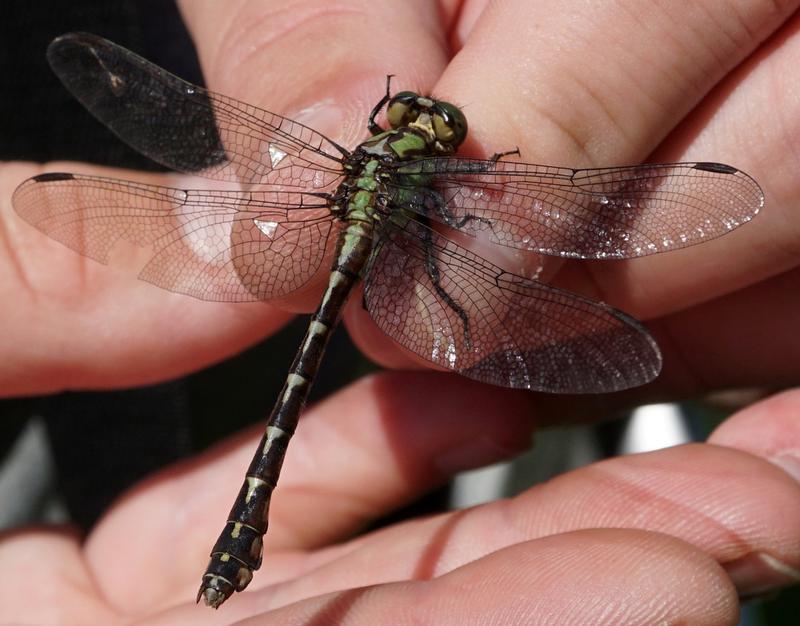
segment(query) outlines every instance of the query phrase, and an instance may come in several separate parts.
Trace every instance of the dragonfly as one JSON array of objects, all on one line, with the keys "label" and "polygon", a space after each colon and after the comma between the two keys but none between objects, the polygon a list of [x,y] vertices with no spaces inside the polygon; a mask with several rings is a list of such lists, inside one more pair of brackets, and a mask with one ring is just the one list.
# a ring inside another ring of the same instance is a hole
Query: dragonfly
[{"label": "dragonfly", "polygon": [[[261,564],[270,502],[286,452],[330,336],[355,285],[363,284],[362,304],[379,328],[396,342],[433,365],[492,385],[552,393],[607,393],[642,385],[656,378],[663,362],[658,345],[641,323],[611,306],[510,271],[488,259],[473,243],[568,259],[628,259],[687,247],[717,238],[750,221],[763,208],[763,193],[752,177],[731,166],[710,161],[580,169],[522,163],[516,150],[481,159],[455,156],[469,129],[463,112],[453,104],[409,91],[391,92],[391,83],[368,117],[368,138],[350,151],[304,124],[186,82],[128,50],[93,34],[71,33],[55,39],[47,49],[49,64],[68,90],[102,123],[141,154],[170,169],[218,181],[209,189],[176,188],[73,173],[45,173],[26,180],[14,191],[13,204],[19,215],[48,236],[104,264],[120,241],[150,250],[138,277],[162,288],[204,300],[232,302],[278,300],[303,289],[320,275],[327,283],[226,522],[214,546],[196,598],[215,608],[248,584]],[[387,129],[376,120],[385,113]]]}]

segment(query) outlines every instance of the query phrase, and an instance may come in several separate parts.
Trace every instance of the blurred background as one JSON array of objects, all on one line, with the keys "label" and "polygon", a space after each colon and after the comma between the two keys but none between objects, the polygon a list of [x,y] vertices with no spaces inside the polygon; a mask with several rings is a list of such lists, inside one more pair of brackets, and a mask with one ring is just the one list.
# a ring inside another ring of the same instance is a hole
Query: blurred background
[{"label": "blurred background", "polygon": [[[149,387],[102,392],[73,392],[44,397],[0,400],[0,531],[34,523],[70,523],[86,533],[117,496],[140,479],[166,465],[199,452],[230,433],[266,419],[308,322],[301,317],[267,340],[225,362],[180,379]],[[69,159],[148,170],[160,168],[123,144],[74,101],[48,68],[45,58],[46,45],[57,35],[71,31],[87,31],[107,37],[192,82],[204,84],[193,46],[172,0],[39,2],[4,0],[0,32],[0,159],[41,161]],[[740,403],[753,399],[745,394],[685,405],[651,405],[597,426],[553,429],[538,434],[536,449],[514,461],[467,473],[449,485],[379,523],[384,524],[422,513],[472,505],[520,492],[559,473],[611,455],[645,451],[703,438]],[[312,395],[312,403],[376,368],[352,346],[344,331],[334,334]],[[800,589],[792,588],[769,599],[745,604],[742,626],[800,625]],[[239,484],[232,486],[231,500]]]}]

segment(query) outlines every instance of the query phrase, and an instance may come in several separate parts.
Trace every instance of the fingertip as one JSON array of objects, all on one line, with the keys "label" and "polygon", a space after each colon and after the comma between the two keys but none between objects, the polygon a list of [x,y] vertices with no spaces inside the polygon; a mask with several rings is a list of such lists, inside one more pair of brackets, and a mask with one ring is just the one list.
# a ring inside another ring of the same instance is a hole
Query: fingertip
[{"label": "fingertip", "polygon": [[800,409],[800,389],[792,389],[774,395],[745,407],[724,421],[709,437],[709,443],[739,450],[764,458],[779,466],[800,483],[800,424],[797,419]]},{"label": "fingertip", "polygon": [[391,624],[421,623],[512,624],[556,623],[565,625],[611,623],[617,626],[670,623],[716,626],[738,623],[738,603],[735,588],[716,562],[700,551],[676,539],[655,533],[617,529],[595,529],[562,534],[522,543],[492,553],[436,578],[371,586],[317,597],[285,607],[274,616],[286,623],[302,614],[307,621],[343,622],[345,616],[354,623]]},{"label": "fingertip", "polygon": [[341,0],[335,3],[317,0],[290,1],[279,3],[241,3],[234,12],[224,3],[184,3],[183,11],[192,32],[209,84],[213,89],[278,113],[289,113],[294,120],[306,115],[301,121],[347,145],[365,134],[366,114],[379,98],[385,86],[385,76],[390,73],[399,76],[398,83],[424,89],[433,85],[447,62],[446,36],[435,3],[419,0],[400,3],[366,3],[355,0]]},{"label": "fingertip", "polygon": [[709,437],[708,443],[743,449],[749,444],[753,448],[755,434],[760,441],[759,446],[764,447],[764,441],[769,442],[767,446],[772,447],[779,445],[791,445],[800,440],[800,429],[796,417],[800,411],[800,388],[779,392],[751,403],[728,417]]}]

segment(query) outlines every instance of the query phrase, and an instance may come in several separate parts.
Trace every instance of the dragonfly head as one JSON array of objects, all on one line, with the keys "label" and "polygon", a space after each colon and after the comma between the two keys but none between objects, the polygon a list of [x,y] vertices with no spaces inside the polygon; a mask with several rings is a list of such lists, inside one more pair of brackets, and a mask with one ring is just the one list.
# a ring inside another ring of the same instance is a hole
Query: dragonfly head
[{"label": "dragonfly head", "polygon": [[392,128],[410,127],[420,131],[428,138],[436,151],[446,154],[453,153],[464,140],[467,133],[467,121],[461,110],[454,105],[449,103],[422,96],[410,91],[402,91],[394,95],[390,100],[387,106],[387,119]]}]

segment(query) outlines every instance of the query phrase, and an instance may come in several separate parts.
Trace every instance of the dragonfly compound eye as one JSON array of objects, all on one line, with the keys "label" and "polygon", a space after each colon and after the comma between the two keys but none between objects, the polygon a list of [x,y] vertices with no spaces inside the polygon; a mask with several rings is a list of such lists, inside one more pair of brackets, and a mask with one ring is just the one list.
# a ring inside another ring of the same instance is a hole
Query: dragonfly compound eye
[{"label": "dragonfly compound eye", "polygon": [[467,131],[467,124],[466,119],[462,112],[455,106],[449,103],[443,102],[437,102],[432,113],[432,119],[433,127],[437,140],[454,148],[461,144],[466,137]]},{"label": "dragonfly compound eye", "polygon": [[394,95],[387,106],[387,120],[392,128],[398,128],[407,125],[416,120],[419,114],[419,109],[416,105],[419,96],[415,93],[408,91],[402,91]]}]

